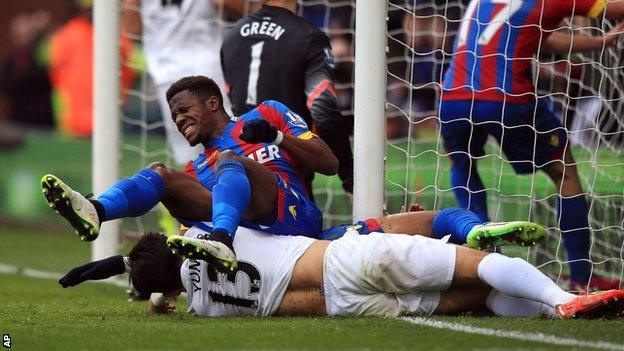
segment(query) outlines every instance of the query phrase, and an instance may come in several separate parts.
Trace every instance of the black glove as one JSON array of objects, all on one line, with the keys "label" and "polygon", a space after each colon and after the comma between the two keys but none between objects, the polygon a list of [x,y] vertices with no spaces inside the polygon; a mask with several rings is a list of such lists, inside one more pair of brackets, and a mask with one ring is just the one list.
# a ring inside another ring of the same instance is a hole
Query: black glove
[{"label": "black glove", "polygon": [[65,288],[77,285],[87,280],[99,280],[108,278],[125,272],[125,264],[122,255],[116,255],[102,260],[91,262],[81,266],[74,268],[59,280],[59,284],[64,288]]},{"label": "black glove", "polygon": [[240,139],[248,143],[254,144],[255,143],[271,143],[277,138],[278,132],[276,127],[272,125],[267,121],[263,119],[257,119],[246,122],[242,129],[242,131],[240,135]]}]

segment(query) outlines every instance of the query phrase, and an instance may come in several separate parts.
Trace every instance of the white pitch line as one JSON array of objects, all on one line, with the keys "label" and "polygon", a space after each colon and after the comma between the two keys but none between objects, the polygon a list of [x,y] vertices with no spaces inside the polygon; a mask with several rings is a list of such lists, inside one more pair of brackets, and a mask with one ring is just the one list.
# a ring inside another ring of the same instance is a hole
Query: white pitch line
[{"label": "white pitch line", "polygon": [[[43,271],[25,267],[14,266],[14,265],[0,263],[0,273],[18,275],[32,278],[57,280],[61,278],[64,274],[56,272]],[[89,282],[99,283],[103,284],[116,286],[125,288],[129,287],[128,281],[120,278],[111,278],[103,280],[90,280]]]},{"label": "white pitch line", "polygon": [[426,318],[414,317],[402,317],[398,319],[414,324],[441,329],[445,329],[472,334],[491,336],[537,342],[550,344],[589,348],[618,351],[624,351],[624,345],[601,341],[590,341],[566,338],[540,333],[534,333],[493,329],[478,327],[457,323],[444,322]]}]

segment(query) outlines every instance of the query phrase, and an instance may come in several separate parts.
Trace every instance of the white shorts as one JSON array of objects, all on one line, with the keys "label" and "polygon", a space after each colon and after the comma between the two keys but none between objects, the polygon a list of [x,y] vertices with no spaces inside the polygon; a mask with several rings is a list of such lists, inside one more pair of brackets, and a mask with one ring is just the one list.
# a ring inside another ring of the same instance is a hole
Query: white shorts
[{"label": "white shorts", "polygon": [[359,235],[354,232],[348,232],[343,237],[330,243],[325,254],[323,267],[325,300],[328,315],[342,315],[346,316],[371,315],[397,316],[402,315],[431,315],[439,305],[440,291],[448,289],[452,281],[455,265],[456,250],[455,246],[441,241],[420,236],[412,236],[393,234],[372,233],[368,235]]}]

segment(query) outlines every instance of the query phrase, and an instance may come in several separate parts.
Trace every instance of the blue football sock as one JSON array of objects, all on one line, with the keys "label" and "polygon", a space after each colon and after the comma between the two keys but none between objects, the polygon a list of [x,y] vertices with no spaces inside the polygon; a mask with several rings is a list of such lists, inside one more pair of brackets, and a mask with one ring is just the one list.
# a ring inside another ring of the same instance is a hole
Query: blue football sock
[{"label": "blue football sock", "polygon": [[461,245],[466,243],[467,236],[471,229],[476,225],[483,224],[483,221],[474,213],[470,211],[458,208],[448,208],[440,211],[433,220],[432,229],[435,238],[439,239],[447,235],[451,235],[449,242]]},{"label": "blue football sock", "polygon": [[244,212],[249,204],[251,193],[251,189],[244,166],[241,162],[234,160],[223,160],[218,164],[217,171],[217,181],[212,190],[213,194],[212,202],[213,204],[213,214],[212,219],[215,230],[224,230],[230,235],[234,235]]},{"label": "blue football sock", "polygon": [[[560,221],[559,225],[562,232],[563,243],[567,253],[568,261],[589,259],[590,236],[587,205],[585,201],[584,195],[578,195],[570,198],[565,198],[559,197],[558,209]],[[591,265],[589,261],[569,262],[570,274],[571,279],[582,284],[586,284],[589,279],[591,269]]]},{"label": "blue football sock", "polygon": [[129,178],[123,179],[116,183],[99,196],[97,200],[102,206],[104,214],[104,218],[100,218],[100,222],[114,219],[130,217],[136,217],[145,214],[161,200],[164,198],[165,190],[164,182],[158,173],[151,169],[145,168]]},{"label": "blue football sock", "polygon": [[[473,212],[484,222],[488,222],[489,220],[487,213],[486,195],[482,181],[477,171],[476,165],[473,163],[470,168],[453,164],[451,167],[451,184],[460,207],[467,209]],[[469,176],[469,169],[470,173],[470,179]]]}]

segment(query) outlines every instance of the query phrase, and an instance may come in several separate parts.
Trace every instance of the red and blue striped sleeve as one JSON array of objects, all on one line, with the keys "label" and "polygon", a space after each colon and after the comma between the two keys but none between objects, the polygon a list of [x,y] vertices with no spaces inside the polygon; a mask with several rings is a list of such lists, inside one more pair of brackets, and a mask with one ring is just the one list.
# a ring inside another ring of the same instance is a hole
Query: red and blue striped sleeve
[{"label": "red and blue striped sleeve", "polygon": [[300,116],[281,103],[273,100],[268,100],[260,104],[257,108],[258,112],[271,124],[277,127],[282,133],[292,135],[302,139],[310,139],[316,136],[308,129],[308,127],[304,119]]}]

